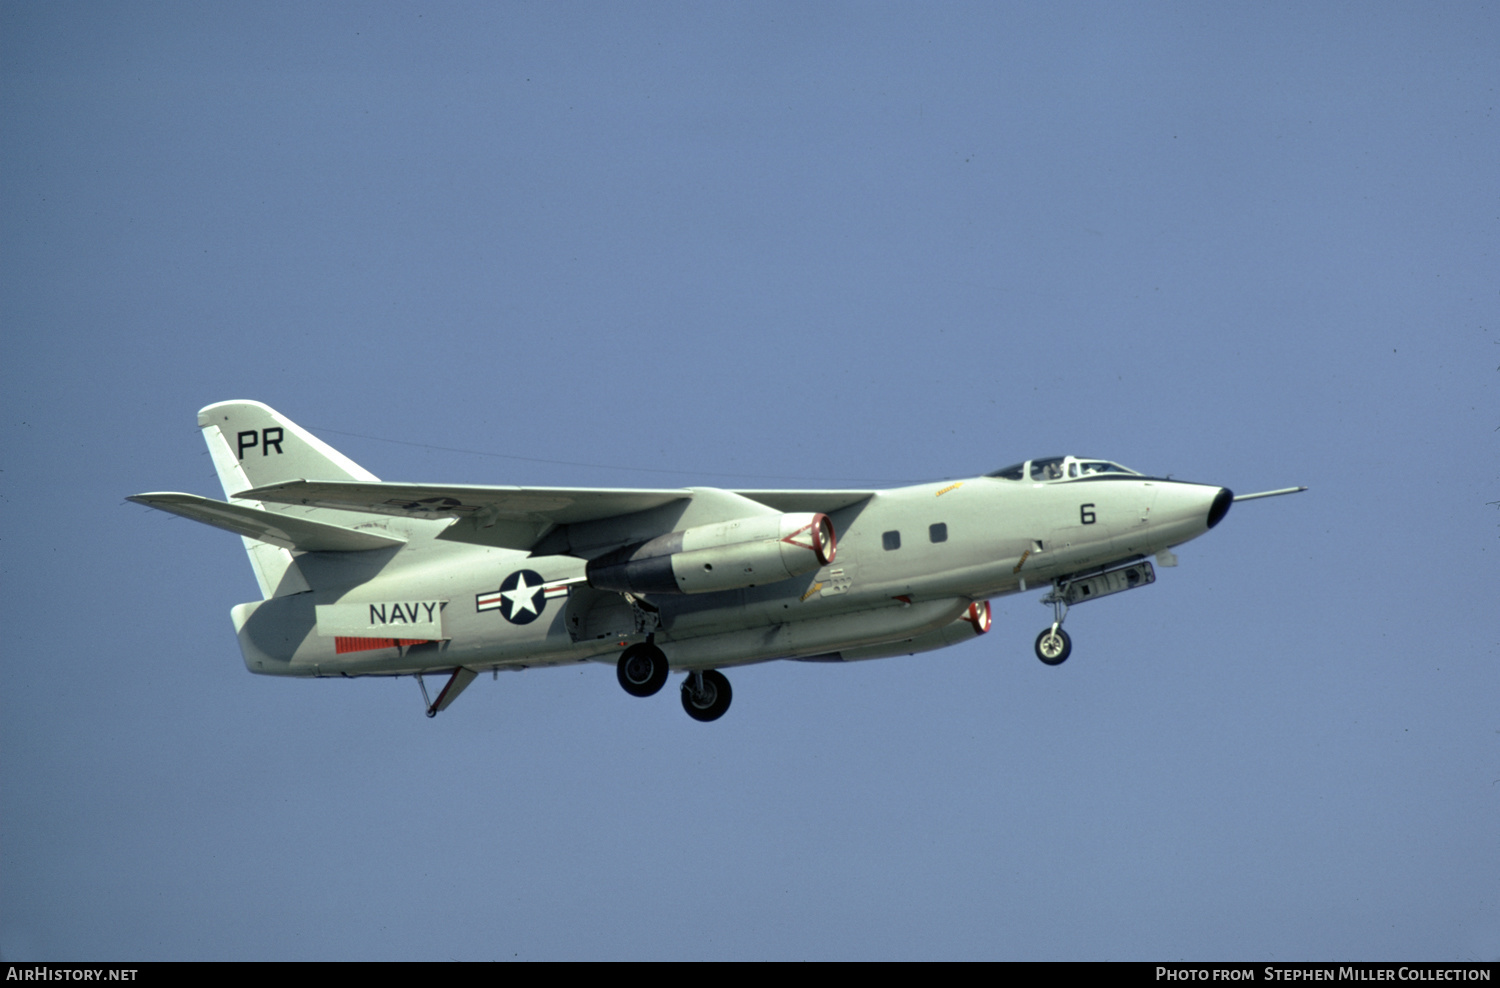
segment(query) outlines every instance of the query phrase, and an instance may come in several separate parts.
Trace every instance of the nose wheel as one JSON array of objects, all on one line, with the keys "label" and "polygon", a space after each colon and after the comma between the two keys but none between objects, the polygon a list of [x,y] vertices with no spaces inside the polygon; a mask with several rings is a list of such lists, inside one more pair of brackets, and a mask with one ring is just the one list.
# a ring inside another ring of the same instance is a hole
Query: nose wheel
[{"label": "nose wheel", "polygon": [[1071,640],[1062,627],[1068,608],[1063,585],[1055,583],[1052,591],[1041,599],[1042,604],[1052,604],[1054,611],[1054,622],[1037,636],[1034,647],[1035,653],[1039,660],[1050,666],[1061,665],[1071,655]]},{"label": "nose wheel", "polygon": [[1054,626],[1043,630],[1038,636],[1035,642],[1035,654],[1045,664],[1053,666],[1059,665],[1067,659],[1071,652],[1071,639],[1061,627]]}]

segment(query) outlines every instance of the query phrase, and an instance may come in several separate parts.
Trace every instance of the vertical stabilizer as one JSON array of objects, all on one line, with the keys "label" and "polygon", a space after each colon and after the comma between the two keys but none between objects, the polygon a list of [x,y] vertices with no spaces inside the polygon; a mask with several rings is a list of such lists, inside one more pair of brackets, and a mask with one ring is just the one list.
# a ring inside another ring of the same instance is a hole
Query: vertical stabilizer
[{"label": "vertical stabilizer", "polygon": [[[198,412],[198,420],[226,496],[231,497],[250,488],[296,479],[336,480],[351,479],[377,481],[377,477],[268,406],[255,401],[229,401],[209,405]],[[307,591],[311,588],[295,565],[290,550],[246,537],[244,542],[264,599]],[[242,504],[282,513],[294,510],[290,506],[238,500]]]},{"label": "vertical stabilizer", "polygon": [[226,494],[231,497],[243,490],[296,479],[378,481],[376,477],[330,446],[264,404],[252,401],[228,401],[207,406],[198,412],[198,424],[203,430]]}]

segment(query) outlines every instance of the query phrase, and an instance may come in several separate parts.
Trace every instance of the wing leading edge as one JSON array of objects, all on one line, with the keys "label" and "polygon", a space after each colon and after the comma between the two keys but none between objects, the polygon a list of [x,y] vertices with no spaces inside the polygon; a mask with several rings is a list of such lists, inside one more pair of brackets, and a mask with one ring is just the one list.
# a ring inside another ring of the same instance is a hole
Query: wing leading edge
[{"label": "wing leading edge", "polygon": [[832,511],[865,501],[876,492],[867,490],[785,491],[763,490],[725,492],[709,489],[524,488],[511,486],[435,485],[379,482],[294,480],[247,490],[235,495],[248,500],[353,511],[397,517],[450,518],[468,522],[453,526],[444,537],[529,551],[548,532],[557,527],[609,520],[709,495],[733,494],[776,511]]}]

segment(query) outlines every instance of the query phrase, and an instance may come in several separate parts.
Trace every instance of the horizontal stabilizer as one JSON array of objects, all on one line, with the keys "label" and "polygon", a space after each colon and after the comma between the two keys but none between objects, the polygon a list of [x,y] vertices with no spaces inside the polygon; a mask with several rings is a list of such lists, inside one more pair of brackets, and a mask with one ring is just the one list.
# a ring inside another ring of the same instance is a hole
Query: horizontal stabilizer
[{"label": "horizontal stabilizer", "polygon": [[305,551],[360,551],[403,545],[404,540],[242,505],[232,504],[186,493],[157,492],[130,496],[129,500],[284,548]]}]

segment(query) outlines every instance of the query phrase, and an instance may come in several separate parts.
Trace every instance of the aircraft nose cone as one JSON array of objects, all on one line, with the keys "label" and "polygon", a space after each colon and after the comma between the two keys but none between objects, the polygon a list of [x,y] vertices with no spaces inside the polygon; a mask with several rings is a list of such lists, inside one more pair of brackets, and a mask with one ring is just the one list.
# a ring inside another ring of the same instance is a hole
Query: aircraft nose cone
[{"label": "aircraft nose cone", "polygon": [[1234,496],[1232,491],[1226,488],[1221,488],[1210,506],[1207,517],[1207,528],[1211,529],[1215,526],[1225,517],[1233,502]]}]

